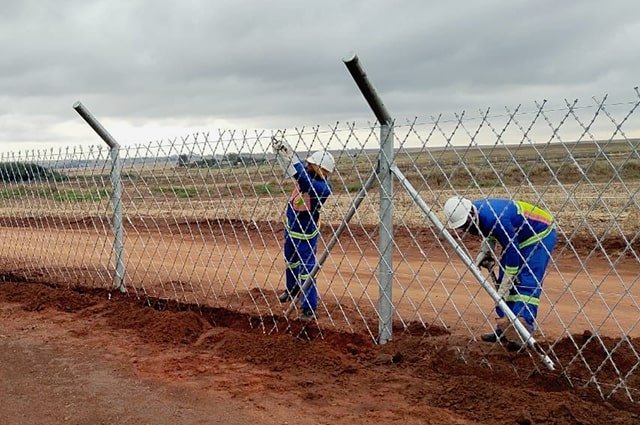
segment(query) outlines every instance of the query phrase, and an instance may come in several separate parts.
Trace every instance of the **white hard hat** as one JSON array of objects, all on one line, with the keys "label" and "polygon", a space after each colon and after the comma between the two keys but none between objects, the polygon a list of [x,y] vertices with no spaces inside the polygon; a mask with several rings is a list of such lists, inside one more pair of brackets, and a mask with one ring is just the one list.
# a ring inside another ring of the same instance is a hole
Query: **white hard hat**
[{"label": "white hard hat", "polygon": [[456,229],[464,225],[472,211],[473,206],[471,201],[461,196],[454,196],[447,200],[444,205],[444,213],[447,226],[452,229]]},{"label": "white hard hat", "polygon": [[332,174],[335,169],[335,161],[333,156],[330,152],[325,150],[320,150],[322,151],[317,151],[313,153],[305,160],[309,163],[317,165]]}]

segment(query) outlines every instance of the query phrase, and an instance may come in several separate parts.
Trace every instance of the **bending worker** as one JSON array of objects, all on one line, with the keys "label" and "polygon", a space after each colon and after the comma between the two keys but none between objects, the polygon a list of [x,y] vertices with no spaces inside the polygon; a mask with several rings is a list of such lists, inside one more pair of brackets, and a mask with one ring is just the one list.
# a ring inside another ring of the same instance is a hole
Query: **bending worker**
[{"label": "bending worker", "polygon": [[[323,150],[312,153],[306,160],[306,167],[299,159],[289,144],[283,140],[273,138],[272,147],[278,161],[287,176],[295,180],[296,186],[287,204],[286,211],[286,220],[284,244],[284,253],[286,264],[286,290],[280,294],[279,299],[283,303],[295,298],[316,264],[316,253],[319,234],[319,227],[320,211],[323,204],[331,194],[331,187],[327,179],[335,168],[335,160],[330,152]],[[302,313],[299,319],[306,320],[311,320],[315,318],[318,298],[315,280],[312,279],[306,291],[302,294],[301,305]]]},{"label": "bending worker", "polygon": [[[471,201],[458,195],[447,200],[444,206],[444,211],[448,227],[482,237],[481,249],[476,261],[477,265],[491,270],[495,262],[494,248],[497,241],[501,247],[500,269],[496,284],[498,294],[505,300],[506,304],[531,333],[534,331],[544,276],[551,254],[556,244],[557,238],[552,215],[543,209],[525,202],[506,199],[483,199]],[[516,351],[520,349],[519,338],[513,326],[511,326],[502,309],[496,306],[497,323],[494,331],[480,336],[484,342],[505,342],[509,350]]]}]

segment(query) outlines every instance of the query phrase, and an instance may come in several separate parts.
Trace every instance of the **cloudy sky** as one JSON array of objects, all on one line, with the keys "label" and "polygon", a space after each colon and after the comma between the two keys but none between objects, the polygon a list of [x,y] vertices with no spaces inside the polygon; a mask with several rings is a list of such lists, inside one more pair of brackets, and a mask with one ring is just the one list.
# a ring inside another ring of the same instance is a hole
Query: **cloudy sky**
[{"label": "cloudy sky", "polygon": [[371,80],[393,116],[399,118],[457,112],[464,109],[513,107],[521,103],[532,110],[534,101],[545,99],[561,105],[564,98],[590,99],[608,93],[611,99],[622,101],[636,99],[633,87],[640,84],[640,3],[636,0],[589,1],[523,0],[480,1],[468,0],[441,2],[418,0],[397,1],[367,0],[324,1],[276,0],[266,1],[220,0],[0,0],[0,143],[2,150],[96,144],[96,136],[72,109],[73,102],[81,100],[123,145],[172,137],[194,130],[226,128],[286,128],[374,118],[341,60],[351,52],[357,53]]}]

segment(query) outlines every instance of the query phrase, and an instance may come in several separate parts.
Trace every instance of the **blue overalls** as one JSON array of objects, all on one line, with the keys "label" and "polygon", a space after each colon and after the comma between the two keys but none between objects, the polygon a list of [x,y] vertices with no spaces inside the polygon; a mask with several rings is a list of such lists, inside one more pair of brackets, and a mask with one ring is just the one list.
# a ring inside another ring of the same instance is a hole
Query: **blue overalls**
[{"label": "blue overalls", "polygon": [[[502,281],[504,273],[517,277],[515,284],[506,299],[506,303],[515,315],[523,318],[530,332],[533,332],[538,309],[545,271],[556,243],[557,237],[552,215],[543,209],[522,201],[513,201],[505,199],[485,199],[472,202],[478,213],[478,226],[484,237],[496,239],[502,248],[498,281]],[[496,306],[497,317],[504,317],[503,310]]]},{"label": "blue overalls", "polygon": [[[291,293],[295,292],[305,281],[316,264],[316,253],[319,230],[318,225],[321,206],[331,194],[331,187],[328,181],[316,175],[304,168],[303,164],[298,162],[294,166],[296,170],[294,177],[296,181],[296,188],[289,200],[286,210],[286,217],[284,254],[287,267],[286,272],[286,282],[287,290]],[[301,309],[306,310],[315,310],[317,306],[317,288],[314,280],[301,298]]]}]

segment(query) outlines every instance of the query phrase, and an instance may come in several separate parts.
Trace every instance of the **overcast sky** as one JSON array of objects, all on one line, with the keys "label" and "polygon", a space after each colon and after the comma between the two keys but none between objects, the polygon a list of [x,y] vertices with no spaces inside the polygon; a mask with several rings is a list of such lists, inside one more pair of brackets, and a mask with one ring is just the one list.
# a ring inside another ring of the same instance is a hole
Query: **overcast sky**
[{"label": "overcast sky", "polygon": [[336,122],[374,119],[341,60],[354,51],[393,116],[398,118],[433,115],[483,107],[501,108],[522,103],[531,110],[535,99],[561,104],[564,98],[590,99],[608,93],[613,100],[634,100],[640,77],[640,1],[615,1],[505,0],[497,1],[353,1],[137,0],[0,0],[0,143],[3,149],[40,148],[96,143],[96,136],[71,107],[79,99],[97,116],[122,145],[185,134],[192,129],[218,129],[288,128]]}]

